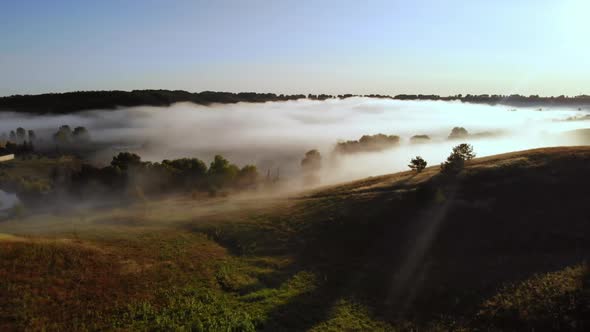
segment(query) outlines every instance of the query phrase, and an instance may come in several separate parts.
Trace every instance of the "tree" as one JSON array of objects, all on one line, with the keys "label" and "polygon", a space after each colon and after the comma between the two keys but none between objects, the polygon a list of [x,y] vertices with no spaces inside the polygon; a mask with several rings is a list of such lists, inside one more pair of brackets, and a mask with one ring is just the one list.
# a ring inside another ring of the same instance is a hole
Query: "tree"
[{"label": "tree", "polygon": [[15,131],[11,130],[13,131],[10,131],[9,137],[9,141],[14,143],[15,141],[16,143],[16,135]]},{"label": "tree", "polygon": [[259,174],[258,173],[256,166],[252,165],[247,165],[240,169],[237,176],[237,182],[238,186],[243,187],[249,187],[254,186],[257,182]]},{"label": "tree", "polygon": [[171,167],[180,172],[183,176],[194,177],[200,177],[204,176],[207,172],[207,168],[206,164],[202,161],[196,158],[180,158],[182,159],[168,160],[164,160],[161,164]]},{"label": "tree", "polygon": [[71,127],[68,125],[62,125],[59,129],[59,131],[63,131],[67,133],[72,133]]},{"label": "tree", "polygon": [[72,139],[72,133],[71,128],[67,125],[62,125],[58,130],[53,136],[54,141],[59,145],[62,144],[67,144],[71,143]]},{"label": "tree", "polygon": [[301,165],[305,173],[306,172],[313,172],[318,171],[321,167],[321,156],[319,152],[319,151],[314,149],[307,152],[301,162]]},{"label": "tree", "polygon": [[16,138],[18,143],[21,143],[25,141],[26,139],[26,131],[24,128],[20,127],[16,129]]},{"label": "tree", "polygon": [[416,156],[415,158],[411,160],[410,164],[408,166],[409,168],[418,173],[422,172],[426,167],[427,166],[427,162],[421,157],[420,156]]},{"label": "tree", "polygon": [[307,152],[301,162],[302,169],[304,173],[304,177],[303,179],[305,185],[313,185],[317,184],[320,180],[318,174],[321,168],[321,157],[320,152],[314,149]]},{"label": "tree", "polygon": [[73,132],[73,137],[76,141],[81,142],[86,142],[90,141],[90,135],[88,131],[85,127],[79,126],[81,127],[76,127]]},{"label": "tree", "polygon": [[210,165],[208,173],[212,185],[218,187],[224,186],[232,182],[233,182],[239,171],[239,169],[236,165],[232,164],[227,160],[220,155],[215,155],[214,159]]},{"label": "tree", "polygon": [[452,154],[456,154],[460,156],[464,160],[470,160],[476,157],[476,155],[473,150],[473,146],[469,144],[464,143],[454,147],[452,151]]},{"label": "tree", "polygon": [[28,130],[28,137],[30,142],[34,142],[36,139],[36,135],[34,131],[35,130]]},{"label": "tree", "polygon": [[449,135],[448,139],[458,139],[467,137],[469,135],[467,130],[465,128],[461,127],[454,127]]},{"label": "tree", "polygon": [[141,165],[141,157],[136,154],[128,152],[122,152],[115,156],[114,156],[111,162],[111,166],[116,167],[122,170],[127,170],[134,167]]},{"label": "tree", "polygon": [[222,155],[216,155],[210,165],[209,170],[209,174],[212,175],[224,174],[229,166],[229,161],[221,156]]},{"label": "tree", "polygon": [[451,153],[445,162],[441,164],[441,171],[446,174],[454,174],[459,172],[463,169],[465,161],[473,159],[476,156],[471,145],[463,143],[454,147]]},{"label": "tree", "polygon": [[416,144],[419,143],[426,143],[432,139],[427,135],[415,135],[410,138],[410,143]]}]

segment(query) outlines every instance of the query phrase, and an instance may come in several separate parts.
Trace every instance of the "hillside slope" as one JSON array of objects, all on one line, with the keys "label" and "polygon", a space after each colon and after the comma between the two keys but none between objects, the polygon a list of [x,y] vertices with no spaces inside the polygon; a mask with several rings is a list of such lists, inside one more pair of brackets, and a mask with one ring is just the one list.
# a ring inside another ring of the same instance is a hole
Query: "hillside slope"
[{"label": "hillside slope", "polygon": [[[344,248],[348,252],[346,260],[357,255],[362,265],[354,266],[348,263],[346,274],[361,274],[359,285],[369,286],[368,293],[373,305],[377,304],[383,315],[389,316],[393,313],[416,315],[422,320],[433,314],[455,315],[459,314],[474,315],[482,299],[498,290],[503,284],[526,279],[535,274],[558,270],[587,261],[590,253],[590,147],[570,147],[530,150],[477,159],[469,162],[465,170],[455,178],[444,178],[438,172],[438,167],[432,167],[422,174],[416,175],[409,172],[373,178],[327,189],[312,193],[311,197],[339,201],[341,205],[332,211],[346,210],[339,218],[340,223],[351,226],[340,230],[333,229],[326,236],[342,243],[334,246],[333,257],[340,257]],[[342,233],[351,234],[351,239],[344,243]],[[363,228],[372,230],[358,230],[359,224],[364,224]]]},{"label": "hillside slope", "polygon": [[525,151],[471,160],[457,177],[442,176],[435,165],[421,173],[403,172],[327,187],[286,198],[239,197],[198,202],[186,199],[146,202],[122,209],[33,216],[0,224],[0,246],[0,274],[7,281],[0,285],[0,327],[23,329],[167,329],[174,328],[254,330],[358,330],[461,329],[546,330],[557,329],[586,330],[590,325],[589,273],[585,263],[590,256],[590,147],[566,147]]}]

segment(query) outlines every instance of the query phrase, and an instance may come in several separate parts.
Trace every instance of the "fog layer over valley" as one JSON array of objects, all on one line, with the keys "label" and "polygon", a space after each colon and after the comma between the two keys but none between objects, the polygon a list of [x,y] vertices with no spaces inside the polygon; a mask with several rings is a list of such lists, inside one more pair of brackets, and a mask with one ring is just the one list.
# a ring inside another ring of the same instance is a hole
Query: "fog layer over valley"
[{"label": "fog layer over valley", "polygon": [[[228,104],[208,106],[180,103],[167,107],[139,107],[92,111],[70,115],[49,115],[33,116],[14,113],[0,113],[0,134],[21,127],[35,130],[41,140],[38,144],[51,145],[51,136],[60,125],[83,126],[89,130],[92,140],[102,148],[94,154],[93,162],[108,165],[113,155],[121,151],[129,151],[141,155],[143,160],[157,161],[183,157],[196,157],[209,163],[217,153],[240,165],[255,164],[261,174],[280,172],[282,178],[297,180],[301,172],[300,162],[307,150],[316,149],[322,154],[321,183],[326,184],[406,170],[410,158],[420,155],[431,165],[437,165],[447,157],[453,145],[465,142],[472,143],[478,156],[483,156],[544,146],[575,145],[582,143],[563,134],[570,131],[589,127],[588,110],[559,108],[549,109],[521,108],[438,101],[409,101],[363,98],[349,98],[322,101],[302,100],[282,102]],[[358,140],[361,136],[379,134],[400,136],[400,146],[376,152],[366,152],[334,155],[334,147],[338,141]],[[448,139],[453,127],[463,127],[469,132],[468,136],[456,139]],[[410,140],[413,135],[427,135],[428,139]]]}]

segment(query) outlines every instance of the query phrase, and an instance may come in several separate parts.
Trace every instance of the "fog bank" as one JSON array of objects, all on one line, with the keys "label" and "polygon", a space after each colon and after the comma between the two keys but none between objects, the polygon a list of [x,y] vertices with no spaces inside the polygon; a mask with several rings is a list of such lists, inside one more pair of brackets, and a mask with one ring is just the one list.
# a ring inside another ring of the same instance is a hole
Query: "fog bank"
[{"label": "fog bank", "polygon": [[[246,103],[203,106],[182,103],[167,107],[139,107],[102,111],[98,110],[71,115],[25,116],[13,113],[0,113],[0,134],[21,127],[32,129],[47,140],[60,125],[83,126],[88,128],[93,139],[110,147],[97,154],[94,159],[106,163],[120,150],[129,150],[139,154],[146,160],[158,161],[177,157],[196,157],[209,162],[215,154],[220,154],[238,164],[256,164],[261,173],[280,170],[281,175],[287,176],[299,174],[299,162],[307,150],[318,149],[323,157],[324,171],[322,182],[328,183],[405,170],[411,157],[421,155],[432,165],[440,163],[449,153],[452,146],[462,142],[472,143],[478,156],[482,156],[537,147],[569,144],[576,145],[574,141],[562,139],[558,134],[571,130],[590,127],[590,121],[564,121],[589,115],[589,110],[557,108],[551,109],[519,108],[435,101],[409,101],[361,98],[351,98],[343,100],[271,102],[262,104]],[[359,139],[362,135],[379,133],[401,136],[401,143],[399,147],[377,153],[362,153],[341,157],[337,162],[331,162],[330,154],[337,141]],[[485,133],[457,141],[449,141],[447,137],[454,126],[466,127],[470,134]],[[420,134],[429,136],[431,141],[420,144],[410,144],[409,137]]]}]

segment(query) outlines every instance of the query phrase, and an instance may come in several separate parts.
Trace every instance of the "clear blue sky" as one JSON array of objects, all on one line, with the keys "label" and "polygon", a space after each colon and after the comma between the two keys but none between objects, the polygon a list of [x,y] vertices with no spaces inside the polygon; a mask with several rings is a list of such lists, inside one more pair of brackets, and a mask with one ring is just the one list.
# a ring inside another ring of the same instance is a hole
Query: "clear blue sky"
[{"label": "clear blue sky", "polygon": [[347,1],[212,0],[208,1],[158,1],[142,0],[62,1],[0,0],[0,95],[82,90],[163,88],[167,89],[276,92],[281,93],[435,93],[439,94],[474,93],[516,93],[549,95],[590,93],[590,19],[590,0],[551,0]]}]

